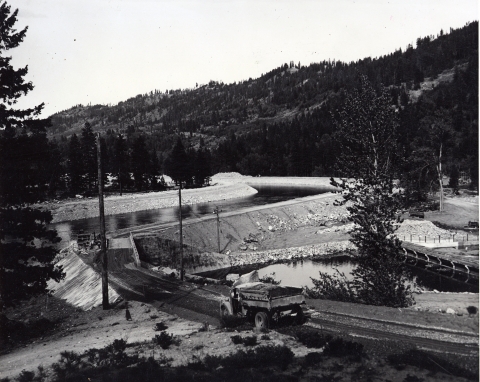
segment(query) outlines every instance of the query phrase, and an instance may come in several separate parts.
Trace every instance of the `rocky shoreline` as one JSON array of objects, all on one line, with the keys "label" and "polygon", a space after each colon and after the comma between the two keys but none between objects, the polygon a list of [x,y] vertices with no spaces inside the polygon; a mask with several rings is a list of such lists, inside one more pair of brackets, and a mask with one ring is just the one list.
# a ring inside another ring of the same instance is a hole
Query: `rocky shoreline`
[{"label": "rocky shoreline", "polygon": [[355,250],[355,246],[350,241],[346,240],[345,241],[331,242],[315,244],[299,247],[269,250],[254,252],[236,252],[228,254],[229,259],[232,267],[240,267],[248,265],[267,264],[289,261],[312,259],[318,258],[322,258],[336,254],[345,252]]},{"label": "rocky shoreline", "polygon": [[[172,191],[156,192],[141,194],[139,193],[127,195],[106,197],[104,203],[105,215],[111,215],[166,208],[174,207],[178,207],[178,190]],[[236,184],[216,185],[205,188],[197,189],[187,189],[182,191],[182,205],[190,205],[238,198],[250,196],[256,194],[257,190],[245,184]],[[88,199],[78,199],[65,202],[51,202],[43,204],[42,207],[52,212],[53,218],[53,223],[99,217],[98,199],[94,198]]]},{"label": "rocky shoreline", "polygon": [[[259,192],[253,187],[270,186],[311,187],[323,188],[329,191],[336,191],[331,185],[329,178],[321,177],[260,177],[244,176],[238,173],[221,173],[213,176],[211,182],[212,186],[196,189],[186,189],[182,191],[182,204],[189,205],[219,201],[251,196]],[[174,207],[178,206],[178,189],[160,192],[137,193],[122,195],[107,195],[104,201],[105,215],[111,215],[129,213],[141,211]],[[63,201],[55,200],[46,202],[39,205],[41,207],[52,212],[53,218],[53,223],[99,217],[98,199],[94,197],[79,197]]]},{"label": "rocky shoreline", "polygon": [[294,261],[318,259],[335,256],[335,255],[348,253],[356,249],[354,245],[347,240],[342,241],[329,242],[297,247],[248,252],[228,252],[220,262],[218,258],[219,254],[215,254],[215,259],[211,253],[203,253],[201,256],[201,262],[209,265],[204,267],[196,267],[186,268],[187,272],[194,274],[199,274],[205,272],[211,272],[228,268],[240,268],[255,265],[264,265]]}]

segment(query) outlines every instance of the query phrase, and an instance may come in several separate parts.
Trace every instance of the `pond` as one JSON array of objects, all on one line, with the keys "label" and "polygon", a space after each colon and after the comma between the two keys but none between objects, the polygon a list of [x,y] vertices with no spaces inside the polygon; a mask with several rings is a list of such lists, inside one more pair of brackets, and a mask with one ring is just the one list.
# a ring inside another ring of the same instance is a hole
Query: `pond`
[{"label": "pond", "polygon": [[[284,285],[303,287],[303,286],[312,287],[314,286],[310,278],[318,278],[320,271],[331,275],[337,272],[336,270],[345,274],[347,279],[351,279],[351,273],[355,266],[353,259],[349,256],[342,255],[319,260],[306,260],[287,263],[279,263],[266,266],[250,266],[239,269],[231,270],[221,270],[210,272],[202,273],[205,277],[224,278],[227,273],[236,273],[243,274],[251,271],[257,269],[260,277],[268,276],[275,272],[275,280],[280,281]],[[466,278],[458,279],[444,276],[434,272],[418,267],[408,266],[411,273],[411,286],[415,281],[421,290],[437,290],[441,292],[467,292],[478,293],[478,282],[472,279],[467,283],[464,282]]]},{"label": "pond", "polygon": [[[234,211],[243,208],[259,205],[265,205],[307,196],[320,194],[330,191],[325,187],[300,187],[278,186],[254,186],[258,193],[252,196],[221,201],[182,206],[182,218],[185,219],[200,217],[212,213],[215,207],[219,207],[223,212]],[[113,232],[117,230],[149,224],[156,223],[160,224],[173,222],[178,220],[179,207],[166,208],[105,216],[105,224],[107,232]],[[62,239],[60,247],[68,245],[69,241],[81,232],[90,233],[99,233],[99,217],[94,218],[84,219],[63,222],[52,224],[51,227],[57,230],[58,234]]]}]

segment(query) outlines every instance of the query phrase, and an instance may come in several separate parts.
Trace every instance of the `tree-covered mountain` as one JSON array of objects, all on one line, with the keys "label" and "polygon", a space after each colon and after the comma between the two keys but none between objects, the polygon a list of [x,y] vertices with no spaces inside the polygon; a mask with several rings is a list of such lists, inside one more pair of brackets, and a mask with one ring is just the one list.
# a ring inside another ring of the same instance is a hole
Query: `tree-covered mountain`
[{"label": "tree-covered mountain", "polygon": [[[441,160],[444,172],[455,180],[461,175],[471,179],[475,187],[478,182],[478,22],[472,22],[461,28],[417,39],[415,48],[411,45],[379,58],[365,58],[355,62],[325,61],[307,66],[290,62],[256,78],[230,84],[212,81],[205,85],[197,85],[194,89],[174,90],[154,90],[147,94],[141,94],[115,105],[76,106],[51,116],[50,138],[55,140],[64,159],[60,163],[66,174],[77,165],[73,149],[83,152],[81,135],[87,121],[95,132],[101,132],[105,144],[107,173],[123,173],[123,187],[151,188],[152,172],[162,173],[170,164],[169,157],[180,136],[193,172],[199,150],[202,163],[211,173],[233,171],[251,175],[335,176],[336,141],[335,137],[337,112],[348,93],[359,86],[359,74],[364,74],[377,90],[384,85],[391,94],[391,105],[399,114],[401,129],[399,144],[405,162],[403,166],[413,190],[424,191],[435,186],[437,164]],[[58,187],[68,189],[81,183],[74,173],[58,181]],[[130,179],[124,174],[135,170],[137,177]]]}]

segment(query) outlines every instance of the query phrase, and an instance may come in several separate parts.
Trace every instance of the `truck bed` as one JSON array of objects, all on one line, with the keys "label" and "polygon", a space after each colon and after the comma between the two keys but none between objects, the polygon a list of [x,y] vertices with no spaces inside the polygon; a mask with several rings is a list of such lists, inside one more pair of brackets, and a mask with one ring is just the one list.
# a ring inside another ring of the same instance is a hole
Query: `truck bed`
[{"label": "truck bed", "polygon": [[302,288],[289,286],[282,286],[270,284],[260,283],[249,283],[238,286],[238,290],[242,299],[247,300],[257,300],[263,301],[295,296],[302,295]]}]

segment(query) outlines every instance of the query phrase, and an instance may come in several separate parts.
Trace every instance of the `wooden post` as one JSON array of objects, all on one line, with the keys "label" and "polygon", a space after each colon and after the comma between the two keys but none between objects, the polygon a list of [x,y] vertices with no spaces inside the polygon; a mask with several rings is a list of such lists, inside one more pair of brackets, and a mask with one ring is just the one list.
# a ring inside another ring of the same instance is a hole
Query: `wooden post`
[{"label": "wooden post", "polygon": [[100,134],[97,134],[97,151],[98,173],[98,180],[99,202],[100,224],[100,229],[102,268],[102,306],[104,310],[109,309],[108,282],[108,262],[106,244],[106,239],[105,220],[104,209],[103,186],[103,172],[101,158],[102,157],[101,153]]},{"label": "wooden post", "polygon": [[181,207],[182,209],[181,193],[182,185],[182,181],[180,181],[179,196],[179,225],[180,245],[180,257],[181,255],[180,262],[180,273],[181,279],[183,282],[184,278],[184,273],[183,252],[183,238],[182,217],[182,212]]},{"label": "wooden post", "polygon": [[221,253],[220,240],[220,232],[219,228],[220,224],[219,217],[219,213],[222,211],[218,209],[218,207],[217,206],[213,212],[216,214],[217,218],[217,239],[218,249],[218,253]]}]

